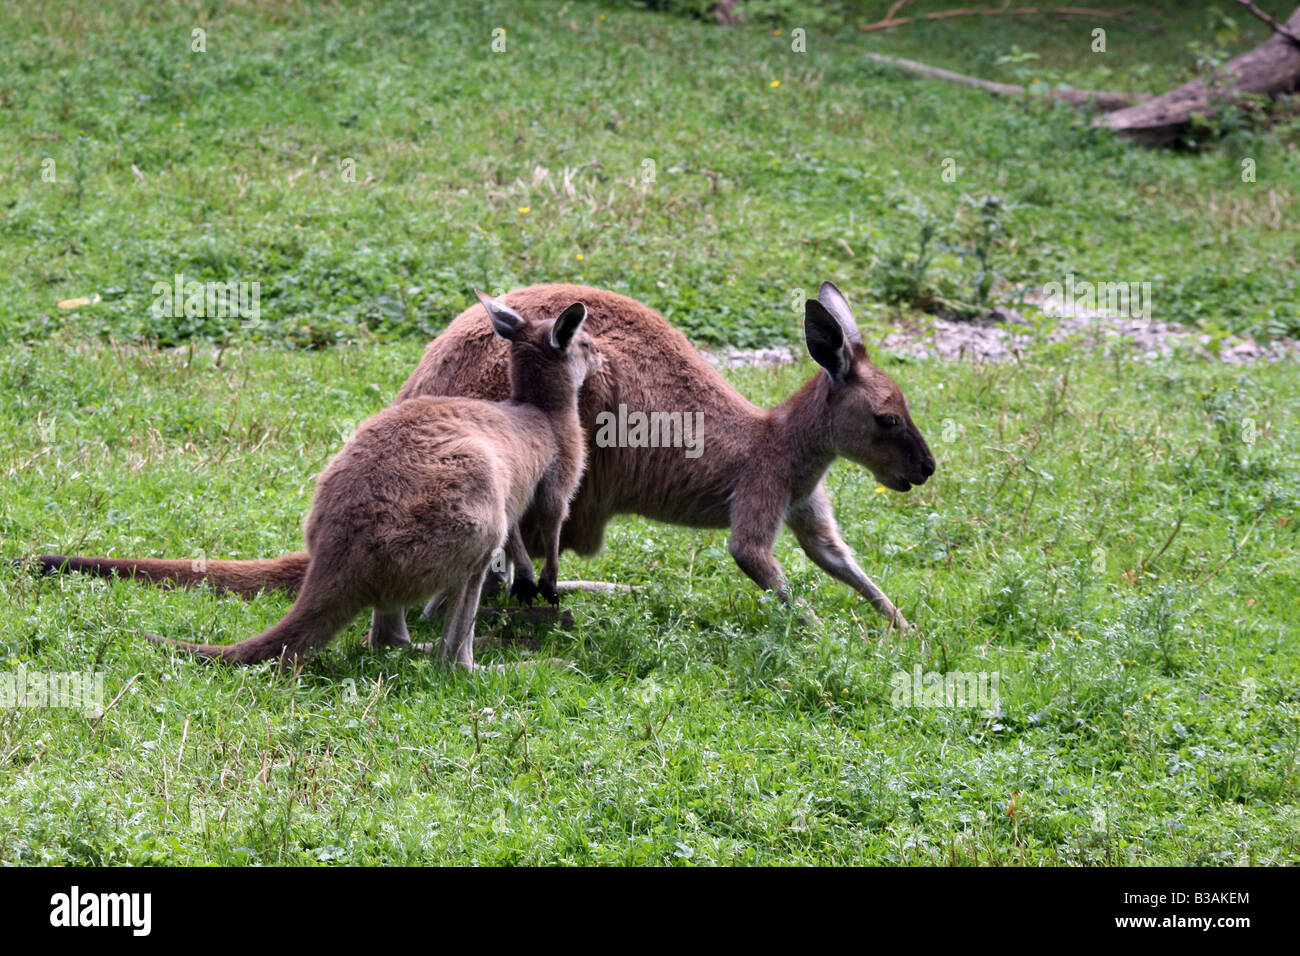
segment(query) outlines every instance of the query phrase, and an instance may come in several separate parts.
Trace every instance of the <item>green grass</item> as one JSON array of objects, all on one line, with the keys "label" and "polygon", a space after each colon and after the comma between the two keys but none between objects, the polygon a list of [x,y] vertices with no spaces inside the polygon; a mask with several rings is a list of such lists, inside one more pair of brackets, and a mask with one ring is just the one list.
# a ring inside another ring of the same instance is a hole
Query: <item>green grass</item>
[{"label": "green grass", "polygon": [[[1212,58],[1247,49],[1266,35],[1265,26],[1220,4],[1164,4],[1166,10],[1108,24],[1108,53],[1090,53],[1092,21],[1053,17],[925,24],[863,37],[809,12],[729,31],[696,21],[586,3],[207,4],[200,22],[189,5],[126,0],[90,6],[70,0],[23,0],[0,11],[0,336],[40,340],[54,329],[172,344],[192,337],[321,346],[361,338],[424,340],[464,305],[468,286],[509,287],[544,279],[585,281],[648,299],[700,341],[751,346],[798,336],[790,301],[829,275],[883,316],[921,292],[966,302],[975,296],[981,269],[970,254],[977,215],[963,197],[998,196],[1004,203],[993,258],[997,297],[1065,278],[1151,282],[1158,317],[1265,335],[1300,332],[1295,221],[1300,214],[1300,152],[1293,118],[1266,134],[1230,121],[1227,140],[1198,154],[1136,149],[1090,130],[1077,110],[1001,102],[979,91],[905,77],[862,59],[861,51],[900,53],[995,79],[1162,91],[1196,74],[1192,43]],[[200,280],[261,282],[262,324],[251,330],[227,320],[154,318],[152,285],[180,274]],[[905,282],[925,216],[935,217],[945,245],[917,291]],[[55,301],[93,294],[100,304],[68,313]],[[792,53],[790,29],[808,29],[807,54]],[[1241,159],[1257,161],[1257,182],[1241,182]],[[206,53],[191,52],[191,32],[206,28]],[[506,53],[490,50],[495,29],[506,29]],[[956,163],[957,181],[942,179],[945,159]]]},{"label": "green grass", "polygon": [[[271,625],[290,603],[276,594],[251,600],[0,570],[0,648],[8,671],[103,671],[106,703],[140,675],[99,724],[65,709],[0,711],[0,861],[114,863],[371,862],[1268,863],[1300,861],[1300,702],[1294,645],[1300,609],[1295,374],[1280,365],[1241,371],[1192,362],[1103,362],[1083,352],[1045,346],[1011,368],[934,363],[892,366],[941,462],[934,481],[904,497],[880,492],[867,473],[841,462],[829,477],[846,536],[876,579],[921,629],[922,637],[891,636],[861,599],[816,571],[785,535],[777,553],[825,625],[811,634],[748,582],[727,555],[725,532],[686,531],[629,519],[612,527],[607,551],[590,562],[568,559],[565,574],[646,585],[641,597],[569,597],[576,629],[543,633],[540,654],[573,660],[573,673],[548,667],[467,678],[408,653],[364,651],[362,619],[298,674],[204,666],[143,641],[139,630],[231,642]],[[211,354],[51,344],[11,349],[0,360],[0,491],[6,556],[52,550],[218,557],[278,554],[295,543],[316,472],[339,445],[339,427],[381,407],[418,356],[416,346],[366,346],[313,353],[227,352],[219,369]],[[1001,674],[999,711],[893,707],[890,675],[915,668]],[[757,401],[777,402],[812,368],[738,373],[737,384]],[[515,648],[485,652],[488,663],[529,656]]]},{"label": "green grass", "polygon": [[[1298,166],[1293,118],[1264,130],[1231,120],[1203,150],[1144,151],[1088,130],[1079,114],[901,77],[861,60],[862,49],[894,53],[993,78],[1160,91],[1194,75],[1191,47],[1222,56],[1258,43],[1265,29],[1244,14],[1193,4],[1113,26],[1105,58],[1085,52],[1093,24],[1054,18],[921,26],[863,38],[841,28],[880,15],[845,5],[806,12],[809,54],[790,53],[788,4],[754,4],[774,15],[741,29],[598,4],[204,4],[103,3],[23,2],[0,13],[0,557],[55,551],[206,558],[271,556],[297,547],[315,476],[359,420],[389,402],[430,336],[470,301],[469,290],[568,279],[618,289],[657,307],[699,342],[746,346],[797,340],[799,292],[833,277],[851,296],[872,338],[908,312],[913,291],[967,301],[978,282],[967,197],[1002,197],[995,294],[1062,278],[1152,282],[1157,317],[1262,334],[1297,331]],[[362,650],[363,619],[299,672],[203,666],[142,640],[140,631],[231,642],[274,624],[290,604],[281,594],[245,600],[75,577],[39,579],[0,563],[0,667],[4,674],[101,671],[109,710],[99,721],[65,709],[0,708],[0,863],[1300,863],[1300,627],[1300,387],[1285,364],[1233,369],[1183,355],[1150,364],[1039,342],[1007,367],[879,358],[902,385],[940,463],[934,480],[904,497],[881,491],[865,471],[840,462],[828,478],[847,540],[920,633],[891,635],[861,599],[817,571],[785,535],[777,554],[824,624],[812,633],[746,579],[727,555],[726,533],[617,522],[600,557],[566,561],[563,574],[645,585],[640,596],[568,597],[576,628],[541,632],[539,655],[575,663],[466,677],[413,654]],[[261,323],[154,317],[151,286],[175,276],[261,282]],[[894,706],[891,678],[919,666],[926,672],[997,672],[1001,702],[994,710]],[[727,373],[756,402],[775,404],[813,371],[802,367]],[[908,289],[920,222],[932,215],[944,244],[918,289]],[[529,658],[515,645],[480,655],[490,663]],[[55,301],[94,293],[99,304],[63,311]],[[191,29],[203,25],[209,52],[189,53]],[[1244,156],[1258,159],[1258,183],[1240,181]],[[492,30],[505,27],[509,52],[491,53]]]}]

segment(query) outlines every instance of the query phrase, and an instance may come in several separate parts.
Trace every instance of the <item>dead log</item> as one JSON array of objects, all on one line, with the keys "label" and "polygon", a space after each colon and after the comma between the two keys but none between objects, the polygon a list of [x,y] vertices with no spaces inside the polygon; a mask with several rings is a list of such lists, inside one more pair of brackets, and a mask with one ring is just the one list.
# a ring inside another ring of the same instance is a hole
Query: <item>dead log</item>
[{"label": "dead log", "polygon": [[557,582],[556,589],[558,593],[582,592],[608,594],[633,594],[644,590],[644,586],[638,586],[616,583],[597,581],[574,580]]},{"label": "dead log", "polygon": [[1127,107],[1151,98],[1149,94],[1087,90],[1069,87],[1046,89],[1039,95],[1022,86],[984,80],[903,58],[867,53],[866,57],[874,62],[895,67],[912,74],[926,78],[940,79],[983,90],[996,95],[1016,98],[1037,95],[1066,102],[1076,106],[1107,112]]},{"label": "dead log", "polygon": [[1274,34],[1262,44],[1231,60],[1208,85],[1204,79],[1196,79],[1165,94],[1138,105],[1115,111],[1094,120],[1094,125],[1109,128],[1144,145],[1153,146],[1174,142],[1182,135],[1194,118],[1213,119],[1222,105],[1249,95],[1276,95],[1300,90],[1300,45],[1287,34],[1300,35],[1300,8],[1296,8],[1282,29],[1275,28]]}]

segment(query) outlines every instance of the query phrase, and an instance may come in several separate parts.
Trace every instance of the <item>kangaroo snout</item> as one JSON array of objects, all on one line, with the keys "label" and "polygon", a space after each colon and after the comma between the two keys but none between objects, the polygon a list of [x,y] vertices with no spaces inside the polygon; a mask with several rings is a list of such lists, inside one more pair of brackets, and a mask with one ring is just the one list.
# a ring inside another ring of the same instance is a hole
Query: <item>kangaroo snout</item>
[{"label": "kangaroo snout", "polygon": [[919,485],[924,483],[936,472],[936,460],[918,430],[916,435],[921,451],[921,460],[914,475],[909,479],[913,485]]},{"label": "kangaroo snout", "polygon": [[936,471],[936,461],[920,433],[913,425],[909,425],[911,433],[904,442],[903,461],[895,469],[891,469],[882,475],[879,470],[873,469],[873,473],[881,483],[892,490],[903,493],[910,491],[912,487],[924,484]]}]

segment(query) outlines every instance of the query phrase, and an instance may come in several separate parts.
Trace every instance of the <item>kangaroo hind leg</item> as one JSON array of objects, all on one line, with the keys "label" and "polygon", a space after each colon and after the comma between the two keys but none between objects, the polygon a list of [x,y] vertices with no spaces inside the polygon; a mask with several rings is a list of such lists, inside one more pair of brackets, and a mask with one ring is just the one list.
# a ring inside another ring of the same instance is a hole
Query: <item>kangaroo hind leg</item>
[{"label": "kangaroo hind leg", "polygon": [[366,640],[367,645],[374,650],[383,647],[408,647],[411,643],[404,611],[386,612],[375,610],[372,616],[371,628]]},{"label": "kangaroo hind leg", "polygon": [[472,671],[475,667],[473,651],[474,629],[485,569],[467,577],[452,598],[444,623],[443,633],[439,648],[439,655],[443,662],[453,666],[460,666]]}]

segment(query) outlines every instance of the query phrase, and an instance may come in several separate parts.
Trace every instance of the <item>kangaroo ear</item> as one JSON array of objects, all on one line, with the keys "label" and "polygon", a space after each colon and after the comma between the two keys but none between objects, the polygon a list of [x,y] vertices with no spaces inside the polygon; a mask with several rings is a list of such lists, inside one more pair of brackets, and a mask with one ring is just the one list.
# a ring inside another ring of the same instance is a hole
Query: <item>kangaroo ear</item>
[{"label": "kangaroo ear", "polygon": [[562,312],[560,316],[556,318],[552,326],[550,338],[552,346],[562,353],[566,350],[584,323],[587,315],[585,304],[579,302],[571,305]]},{"label": "kangaroo ear", "polygon": [[507,306],[489,297],[479,290],[475,290],[475,294],[487,311],[497,335],[508,340],[514,339],[523,328],[527,325],[527,321]]},{"label": "kangaroo ear", "polygon": [[851,309],[846,299],[834,283],[825,280],[819,287],[818,300],[835,319],[839,323],[850,346],[862,344],[861,336]]},{"label": "kangaroo ear", "polygon": [[852,348],[840,323],[818,299],[808,299],[806,303],[804,329],[808,350],[813,359],[827,371],[834,383],[841,383],[846,379],[852,366]]}]

